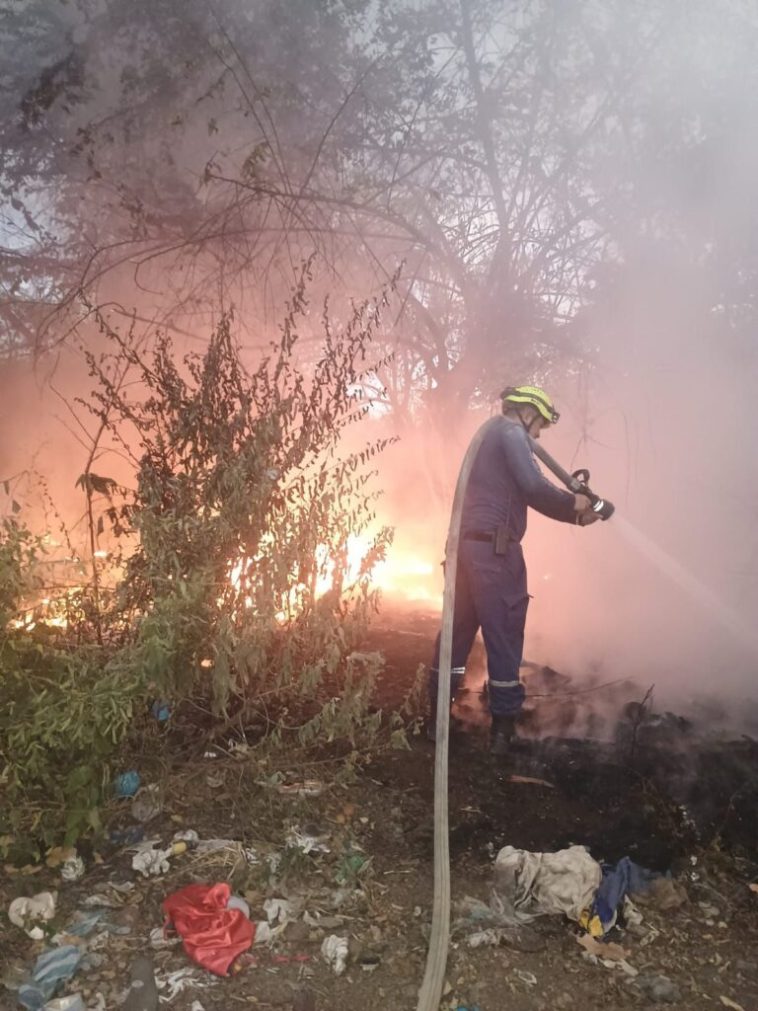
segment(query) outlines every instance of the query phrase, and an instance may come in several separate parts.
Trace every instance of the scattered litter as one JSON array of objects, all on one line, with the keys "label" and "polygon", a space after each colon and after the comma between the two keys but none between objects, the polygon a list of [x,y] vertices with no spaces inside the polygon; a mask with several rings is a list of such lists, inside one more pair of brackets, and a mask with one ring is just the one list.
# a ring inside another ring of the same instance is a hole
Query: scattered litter
[{"label": "scattered litter", "polygon": [[136,794],[131,806],[131,813],[135,820],[144,823],[146,823],[158,816],[163,811],[163,804],[160,796],[158,784],[150,784],[141,788]]},{"label": "scattered litter", "polygon": [[337,975],[341,975],[345,971],[348,952],[348,942],[346,938],[339,937],[338,935],[330,935],[324,939],[321,948],[321,953],[323,957]]},{"label": "scattered litter", "polygon": [[280,783],[275,787],[278,793],[286,796],[305,797],[315,797],[320,796],[323,791],[324,787],[323,783],[317,780],[306,780],[290,784]]},{"label": "scattered litter", "polygon": [[182,937],[184,949],[190,958],[211,972],[223,976],[227,975],[236,957],[251,947],[255,933],[255,925],[238,909],[226,908],[231,892],[228,884],[220,883],[215,885],[189,885],[163,900],[163,908],[175,931]]},{"label": "scattered litter", "polygon": [[269,898],[263,902],[263,909],[266,914],[268,923],[273,927],[285,925],[293,916],[293,908],[290,900],[281,898]]},{"label": "scattered litter", "polygon": [[643,918],[642,914],[627,894],[624,899],[623,910],[623,918],[627,927],[640,927],[643,922]]},{"label": "scattered litter", "polygon": [[151,841],[139,847],[132,860],[132,868],[140,873],[145,877],[158,876],[169,871],[169,858],[182,854],[190,848],[190,844],[184,841],[173,842],[170,846],[165,849],[153,848],[155,842]]},{"label": "scattered litter", "polygon": [[57,894],[50,892],[42,892],[30,897],[20,897],[13,900],[8,909],[8,916],[11,923],[25,931],[33,940],[40,940],[44,938],[45,932],[39,924],[49,921],[55,916]]},{"label": "scattered litter", "polygon": [[743,1007],[737,1003],[733,1001],[727,996],[721,995],[719,999],[722,1005],[735,1011],[744,1011]]},{"label": "scattered litter", "polygon": [[191,967],[185,967],[169,973],[156,971],[154,976],[158,990],[161,991],[161,1001],[169,1003],[187,988],[197,989],[212,986],[214,981]]},{"label": "scattered litter", "polygon": [[324,836],[319,834],[302,831],[296,826],[293,826],[286,838],[285,845],[289,848],[296,848],[300,850],[305,854],[309,854],[313,852],[318,852],[329,853],[330,849],[324,840]]},{"label": "scattered litter", "polygon": [[[595,966],[602,966],[607,969],[620,971],[632,979],[638,976],[638,970],[625,959],[619,959],[605,958],[596,954],[592,951],[585,950],[582,954],[583,959]],[[590,940],[594,940],[590,935],[586,935]]]},{"label": "scattered litter", "polygon": [[591,954],[595,955],[602,960],[617,961],[626,960],[629,954],[621,945],[612,942],[603,944],[587,933],[577,937],[578,944]]},{"label": "scattered litter", "polygon": [[245,899],[240,896],[235,895],[231,895],[227,902],[227,909],[239,909],[247,919],[250,919],[250,908]]},{"label": "scattered litter", "polygon": [[234,851],[245,859],[251,866],[260,863],[258,854],[254,849],[246,847],[238,840],[222,838],[200,839],[198,834],[195,830],[189,829],[176,832],[173,837],[173,842],[185,842],[189,848],[200,854],[207,854],[227,850]]},{"label": "scattered litter", "polygon": [[579,920],[592,936],[597,937],[603,936],[615,925],[619,909],[623,907],[624,900],[627,894],[643,895],[648,892],[661,876],[638,865],[625,856],[614,865],[602,864],[602,879],[588,913]]},{"label": "scattered litter", "polygon": [[114,792],[117,797],[122,798],[129,798],[134,796],[139,790],[141,783],[141,778],[139,774],[136,770],[131,770],[117,776],[113,783]]},{"label": "scattered litter", "polygon": [[118,899],[101,894],[94,894],[83,898],[81,904],[89,908],[120,908],[122,904]]},{"label": "scattered litter", "polygon": [[86,1011],[84,1003],[81,994],[74,994],[68,996],[51,1000],[44,1005],[43,1011]]},{"label": "scattered litter", "polygon": [[345,884],[349,882],[353,882],[369,866],[371,859],[364,854],[359,852],[352,851],[344,854],[335,872],[335,880],[340,884]]},{"label": "scattered litter", "polygon": [[23,1006],[31,1011],[38,1011],[54,994],[59,984],[73,976],[82,960],[83,954],[79,948],[73,945],[67,945],[49,950],[40,955],[35,963],[30,980],[19,987],[18,1000]]},{"label": "scattered litter", "polygon": [[537,985],[538,981],[537,977],[532,973],[528,971],[517,968],[513,970],[515,975],[525,984],[531,986]]},{"label": "scattered litter", "polygon": [[171,853],[171,849],[162,850],[150,848],[141,850],[132,857],[132,868],[140,873],[145,877],[156,876],[166,873],[169,869],[169,857]]},{"label": "scattered litter", "polygon": [[172,841],[176,842],[180,842],[182,841],[193,844],[200,844],[199,836],[196,830],[190,829],[179,831],[174,834]]},{"label": "scattered litter", "polygon": [[157,722],[164,723],[169,720],[171,713],[171,704],[164,700],[155,700],[151,707],[151,714]]},{"label": "scattered litter", "polygon": [[83,860],[75,850],[63,863],[61,867],[61,876],[63,880],[71,882],[79,880],[85,874],[85,865]]},{"label": "scattered litter", "polygon": [[108,881],[96,886],[96,891],[103,890],[112,890],[124,895],[131,893],[136,887],[133,881],[128,880],[121,882]]},{"label": "scattered litter", "polygon": [[363,971],[369,973],[375,971],[379,966],[381,962],[381,955],[370,953],[363,953],[357,960],[357,962]]},{"label": "scattered litter", "polygon": [[66,926],[65,933],[71,935],[84,937],[90,934],[101,922],[103,918],[106,914],[103,910],[90,913],[78,913],[72,922]]},{"label": "scattered litter", "polygon": [[315,915],[306,910],[303,915],[303,921],[307,926],[326,930],[337,929],[343,926],[345,917],[340,915],[328,916],[330,915],[321,915],[317,910]]},{"label": "scattered litter", "polygon": [[182,939],[178,936],[172,937],[166,937],[163,927],[157,927],[152,929],[149,936],[149,940],[151,947],[155,950],[162,950],[174,947],[180,943]]},{"label": "scattered litter", "polygon": [[265,944],[270,942],[285,928],[283,927],[273,930],[267,921],[256,921],[255,928],[254,945]]},{"label": "scattered litter", "polygon": [[467,945],[473,949],[486,946],[491,946],[496,947],[500,945],[502,937],[502,928],[495,928],[493,927],[471,933],[466,939]]},{"label": "scattered litter", "polygon": [[525,923],[540,915],[562,913],[578,923],[584,911],[590,907],[602,877],[601,867],[590,855],[585,847],[576,845],[554,853],[534,853],[508,846],[500,850],[495,861],[495,889],[503,922]]}]

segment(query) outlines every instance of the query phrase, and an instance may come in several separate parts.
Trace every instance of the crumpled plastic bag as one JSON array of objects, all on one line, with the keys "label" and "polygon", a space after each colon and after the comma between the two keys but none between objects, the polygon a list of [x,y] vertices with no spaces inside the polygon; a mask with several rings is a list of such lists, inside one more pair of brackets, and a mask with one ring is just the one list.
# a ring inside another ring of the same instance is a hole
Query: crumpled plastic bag
[{"label": "crumpled plastic bag", "polygon": [[321,947],[321,954],[334,971],[336,975],[340,975],[345,971],[348,953],[348,943],[347,939],[336,935],[329,935],[324,940]]},{"label": "crumpled plastic bag", "polygon": [[238,955],[251,947],[255,934],[255,926],[240,909],[227,907],[231,892],[229,885],[224,882],[213,885],[189,885],[165,899],[162,905],[168,921],[182,938],[185,951],[192,960],[217,975],[226,976]]},{"label": "crumpled plastic bag", "polygon": [[562,914],[579,923],[583,912],[590,908],[602,877],[601,865],[592,858],[585,847],[576,845],[554,853],[536,853],[507,846],[500,850],[495,861],[495,896],[498,901],[498,912],[505,923],[509,919],[514,923],[526,923],[540,915]]},{"label": "crumpled plastic bag", "polygon": [[21,985],[18,991],[18,1002],[31,1011],[38,1011],[54,994],[59,984],[73,976],[83,957],[84,953],[76,945],[65,945],[45,952],[39,956],[33,968],[31,980]]},{"label": "crumpled plastic bag", "polygon": [[49,921],[54,917],[56,908],[56,893],[48,892],[42,892],[30,897],[20,897],[13,900],[8,909],[8,917],[11,923],[25,930],[29,937],[35,940],[41,940],[44,936],[44,930],[37,924]]},{"label": "crumpled plastic bag", "polygon": [[165,873],[169,870],[169,858],[172,852],[171,847],[167,849],[161,849],[145,848],[136,853],[132,859],[132,868],[140,873],[145,877],[155,876],[159,876]]}]

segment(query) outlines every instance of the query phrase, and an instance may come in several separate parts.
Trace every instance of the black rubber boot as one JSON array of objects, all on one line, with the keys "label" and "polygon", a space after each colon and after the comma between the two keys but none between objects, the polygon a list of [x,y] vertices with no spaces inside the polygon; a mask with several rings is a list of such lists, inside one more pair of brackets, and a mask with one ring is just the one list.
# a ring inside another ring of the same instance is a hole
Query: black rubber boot
[{"label": "black rubber boot", "polygon": [[509,753],[515,732],[516,717],[512,716],[493,716],[492,720],[490,736],[490,754],[497,756],[503,756]]},{"label": "black rubber boot", "polygon": [[[430,712],[424,722],[424,733],[428,741],[432,742],[436,742],[436,721],[437,705],[435,699],[430,705]],[[460,730],[460,722],[451,713],[449,725],[449,736],[452,737]]]}]

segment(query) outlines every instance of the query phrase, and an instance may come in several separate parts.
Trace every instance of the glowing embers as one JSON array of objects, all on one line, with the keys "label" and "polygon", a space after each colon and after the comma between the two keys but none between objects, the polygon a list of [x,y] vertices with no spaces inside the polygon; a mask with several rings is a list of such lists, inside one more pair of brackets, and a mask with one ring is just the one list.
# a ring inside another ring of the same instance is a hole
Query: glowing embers
[{"label": "glowing embers", "polygon": [[29,632],[41,625],[50,628],[67,629],[72,624],[82,619],[82,594],[84,590],[84,586],[70,586],[52,596],[42,597],[34,603],[25,608],[21,615],[9,622],[10,628],[19,629]]}]

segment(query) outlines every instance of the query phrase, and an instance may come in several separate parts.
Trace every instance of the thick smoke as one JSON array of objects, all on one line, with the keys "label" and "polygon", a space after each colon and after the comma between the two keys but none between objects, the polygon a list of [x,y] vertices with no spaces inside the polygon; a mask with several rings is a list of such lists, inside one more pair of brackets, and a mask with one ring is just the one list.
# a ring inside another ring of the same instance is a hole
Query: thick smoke
[{"label": "thick smoke", "polygon": [[[122,6],[91,2],[76,25],[33,3],[13,67],[14,111],[2,124],[10,154],[6,171],[22,179],[14,197],[47,228],[62,214],[55,254],[71,253],[61,291],[74,292],[83,261],[87,293],[149,329],[153,319],[196,348],[223,311],[232,307],[251,362],[273,333],[302,259],[315,249],[313,333],[318,333],[320,297],[333,290],[335,302],[374,293],[407,262],[383,335],[397,359],[381,376],[391,394],[365,433],[401,436],[379,461],[378,519],[397,528],[390,563],[407,574],[391,580],[391,595],[441,601],[444,543],[455,479],[468,441],[505,384],[536,381],[552,391],[563,418],[543,444],[566,468],[589,467],[594,490],[616,502],[616,518],[578,530],[532,515],[525,544],[532,593],[525,655],[576,677],[631,678],[663,703],[681,705],[705,693],[736,707],[752,696],[758,649],[752,618],[758,603],[758,537],[753,520],[756,454],[750,435],[758,366],[755,338],[756,249],[755,16],[736,0],[720,11],[698,2],[684,16],[664,2],[634,16],[626,2],[526,6],[510,19],[500,4],[476,3],[473,34],[493,150],[477,136],[469,68],[455,24],[460,4],[302,4],[303,25],[282,16],[288,5],[228,3],[212,18],[206,5],[144,5],[145,19],[135,26]],[[35,361],[3,361],[0,478],[34,467],[43,474],[56,507],[74,525],[83,505],[73,487],[89,447],[53,385],[71,402],[90,388],[80,357],[73,348]],[[22,239],[23,212],[15,207],[4,216],[4,251],[35,250],[44,230]],[[45,338],[60,342],[81,305],[74,296]],[[499,158],[506,209],[491,199],[490,157]],[[544,31],[559,55],[547,70],[535,59]],[[35,88],[39,107],[20,132],[17,111]],[[35,284],[9,274],[6,287],[34,302]],[[450,378],[473,346],[479,351],[458,389]],[[517,73],[504,62],[505,41],[524,56]],[[525,211],[545,188],[550,195],[530,219]],[[533,133],[538,139],[522,160],[511,157]],[[511,212],[512,236],[496,219],[498,210]],[[110,37],[119,39],[118,59],[110,60]],[[441,400],[446,380],[458,399]],[[178,60],[174,40],[194,59]],[[402,560],[418,561],[412,578]]]}]

